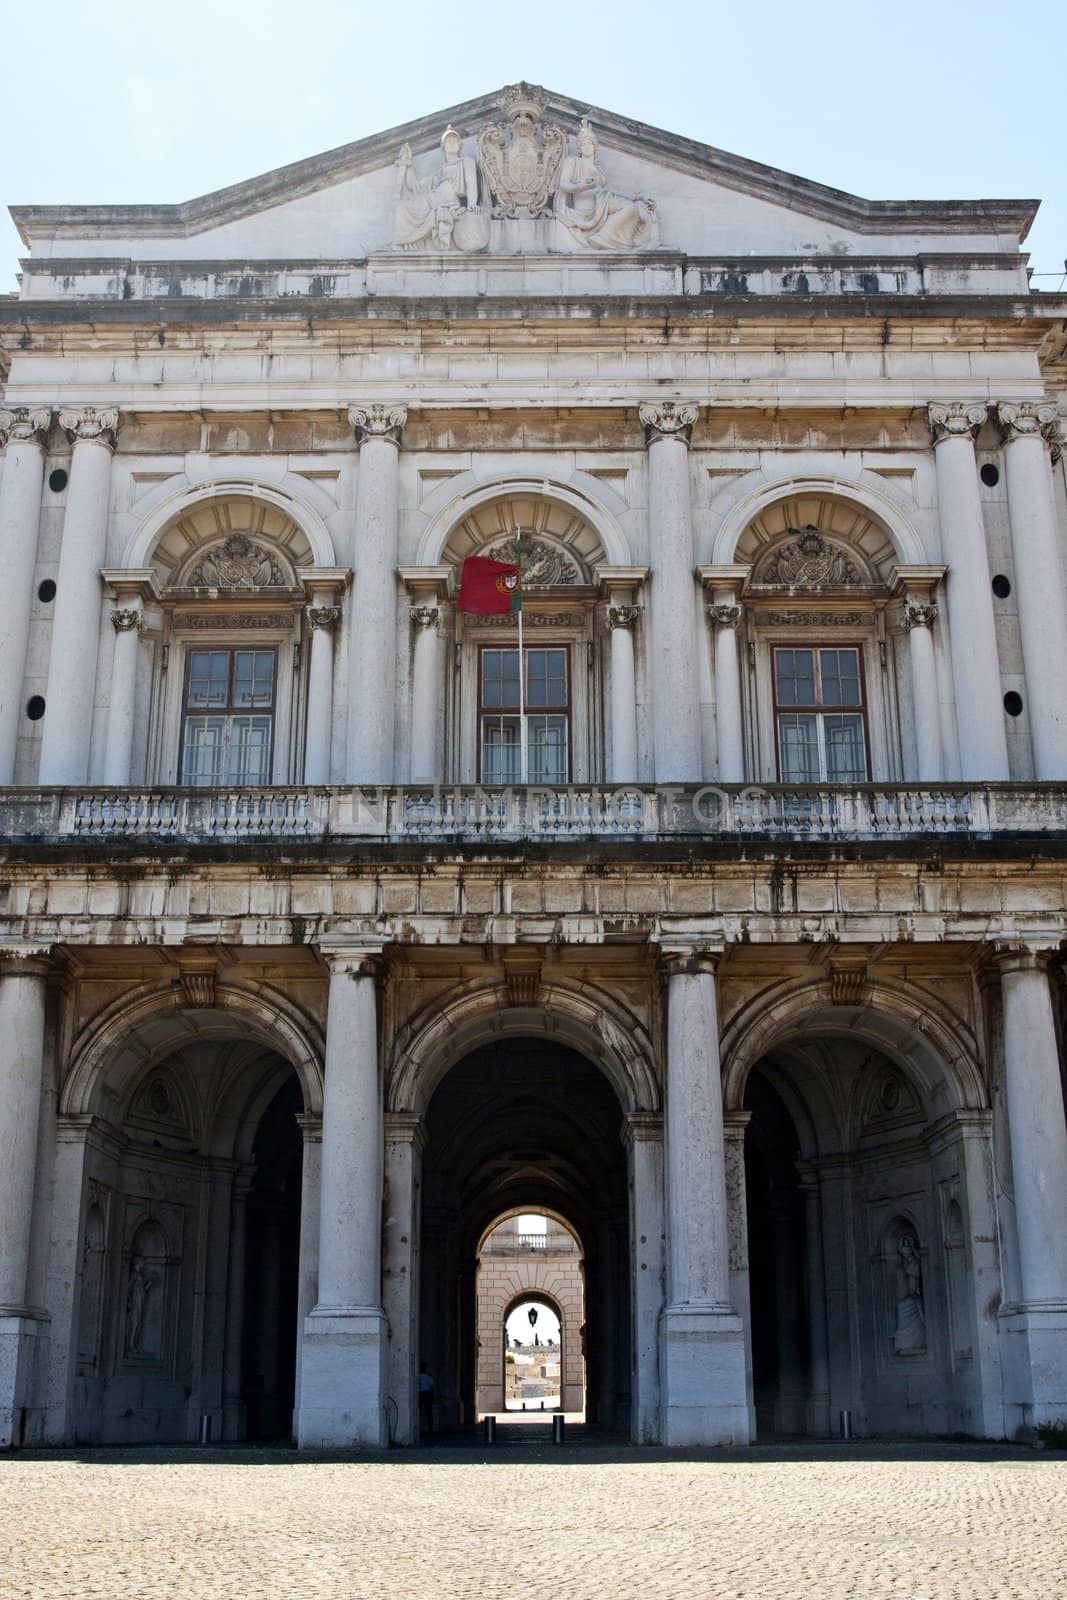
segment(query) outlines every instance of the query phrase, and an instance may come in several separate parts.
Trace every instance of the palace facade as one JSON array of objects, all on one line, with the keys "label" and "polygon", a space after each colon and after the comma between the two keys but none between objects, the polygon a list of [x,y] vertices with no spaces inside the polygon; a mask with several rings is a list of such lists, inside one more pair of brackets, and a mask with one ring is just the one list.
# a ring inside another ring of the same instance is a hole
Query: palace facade
[{"label": "palace facade", "polygon": [[[26,251],[18,293],[0,300],[0,551],[0,1444],[296,1437],[302,1447],[414,1443],[420,1363],[434,1375],[442,1426],[471,1422],[498,1380],[482,1352],[502,1335],[477,1295],[500,1222],[540,1211],[578,1244],[582,1292],[564,1305],[566,1381],[591,1420],[647,1443],[698,1444],[835,1432],[1016,1437],[1067,1414],[1067,1151],[1061,1051],[1067,838],[1067,499],[1057,420],[1067,411],[1067,303],[1029,289],[1024,242],[1034,201],[867,201],[522,84],[179,206],[15,208]],[[507,558],[523,535],[522,655],[516,617],[458,614],[457,577],[469,554]]]}]

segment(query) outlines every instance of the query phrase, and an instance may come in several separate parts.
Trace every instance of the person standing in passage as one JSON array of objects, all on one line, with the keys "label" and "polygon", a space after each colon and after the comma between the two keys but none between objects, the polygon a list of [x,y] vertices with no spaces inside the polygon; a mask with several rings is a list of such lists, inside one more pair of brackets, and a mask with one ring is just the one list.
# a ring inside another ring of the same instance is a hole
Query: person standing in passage
[{"label": "person standing in passage", "polygon": [[420,1427],[420,1435],[430,1435],[433,1431],[433,1405],[435,1393],[435,1385],[433,1377],[429,1372],[426,1363],[421,1362],[418,1378],[418,1392]]}]

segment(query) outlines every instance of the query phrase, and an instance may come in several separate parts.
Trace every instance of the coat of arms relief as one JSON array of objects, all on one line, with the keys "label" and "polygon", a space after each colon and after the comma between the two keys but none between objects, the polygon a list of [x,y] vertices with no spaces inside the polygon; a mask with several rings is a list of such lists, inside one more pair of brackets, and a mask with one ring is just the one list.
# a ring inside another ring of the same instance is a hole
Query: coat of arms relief
[{"label": "coat of arms relief", "polygon": [[658,219],[654,200],[646,196],[628,196],[613,189],[600,165],[597,136],[587,117],[581,121],[572,154],[565,129],[543,117],[549,101],[544,91],[524,83],[506,89],[498,103],[506,119],[486,125],[470,143],[450,125],[441,137],[441,168],[421,179],[416,176],[411,148],[403,145],[398,158],[394,244],[401,249],[476,252],[489,248],[492,222],[541,222],[541,247],[551,248],[553,218],[579,247],[595,250],[631,251],[652,248],[658,243]]}]

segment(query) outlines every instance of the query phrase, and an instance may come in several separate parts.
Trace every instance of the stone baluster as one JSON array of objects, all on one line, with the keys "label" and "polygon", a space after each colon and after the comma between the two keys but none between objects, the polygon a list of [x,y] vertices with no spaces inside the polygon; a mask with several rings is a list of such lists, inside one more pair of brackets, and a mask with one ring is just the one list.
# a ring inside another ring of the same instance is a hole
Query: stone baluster
[{"label": "stone baluster", "polygon": [[318,1303],[304,1321],[298,1434],[301,1446],[382,1446],[385,1442],[382,1396],[384,1319],[381,1302],[382,1106],[379,1084],[376,986],[380,947],[335,947],[322,950],[330,969],[322,1137],[321,1199],[318,1272]]},{"label": "stone baluster", "polygon": [[1006,483],[1034,770],[1037,778],[1062,781],[1067,777],[1067,706],[1064,699],[1064,685],[1067,681],[1067,602],[1053,494],[1049,447],[1057,438],[1057,412],[1055,404],[1000,403],[996,411],[1005,446]]},{"label": "stone baluster", "polygon": [[53,623],[39,779],[42,786],[84,783],[88,780],[101,616],[100,571],[106,554],[112,453],[120,418],[115,408],[61,409],[59,421],[73,443],[70,484],[62,537]]},{"label": "stone baluster", "polygon": [[376,404],[348,411],[360,453],[355,519],[354,578],[349,647],[349,679],[347,776],[349,782],[374,785],[390,784],[394,780],[396,671],[397,563],[399,528],[398,493],[398,458],[406,408]]},{"label": "stone baluster", "polygon": [[1053,951],[1021,943],[1005,943],[996,949],[1003,994],[1004,1067],[1018,1242],[1021,1300],[1007,1332],[1024,1336],[1029,1357],[1031,1422],[1062,1420],[1067,1411],[1067,1238],[1064,1215],[1067,1192],[1067,1130],[1048,968]]},{"label": "stone baluster", "polygon": [[5,557],[4,583],[0,588],[0,718],[0,787],[14,782],[17,742],[22,720],[22,693],[29,636],[33,578],[36,563],[46,437],[53,417],[50,408],[16,408],[0,410],[0,444],[6,445],[0,489],[0,547]]},{"label": "stone baluster", "polygon": [[702,776],[702,738],[693,587],[694,563],[689,478],[689,442],[698,407],[668,401],[642,405],[638,413],[645,429],[649,455],[649,520],[652,560],[650,653],[653,683],[653,739],[656,783],[700,783]]},{"label": "stone baluster", "polygon": [[743,1328],[729,1301],[728,1226],[715,955],[702,949],[663,952],[668,979],[666,1130],[667,1134],[668,1302],[661,1322],[663,1442],[669,1444],[713,1444],[746,1442],[749,1436]]},{"label": "stone baluster", "polygon": [[948,568],[946,582],[954,692],[962,778],[966,781],[1000,781],[1009,777],[1007,750],[990,576],[973,441],[987,418],[987,405],[952,403],[930,405],[927,413],[934,441],[941,541]]},{"label": "stone baluster", "polygon": [[43,1070],[46,979],[48,968],[45,952],[28,950],[6,954],[0,962],[0,1117],[0,1450],[21,1442],[22,1413],[29,1401],[39,1317],[27,1303]]}]

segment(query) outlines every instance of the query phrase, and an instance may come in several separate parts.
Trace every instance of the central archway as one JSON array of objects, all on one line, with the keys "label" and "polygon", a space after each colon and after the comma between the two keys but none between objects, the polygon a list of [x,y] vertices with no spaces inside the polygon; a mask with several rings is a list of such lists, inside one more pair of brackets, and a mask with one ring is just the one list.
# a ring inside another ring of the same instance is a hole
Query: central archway
[{"label": "central archway", "polygon": [[612,1430],[629,1427],[631,1398],[630,1291],[627,1163],[622,1139],[623,1105],[602,1069],[569,1045],[541,1037],[518,1035],[499,1038],[464,1055],[437,1084],[426,1111],[427,1143],[422,1172],[420,1356],[435,1379],[439,1425],[445,1430],[472,1423],[479,1413],[476,1275],[480,1247],[494,1225],[509,1214],[540,1212],[559,1218],[583,1246],[585,1294],[586,1416]]}]

